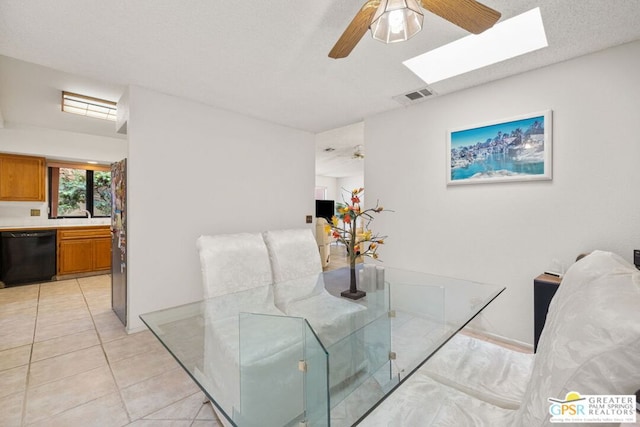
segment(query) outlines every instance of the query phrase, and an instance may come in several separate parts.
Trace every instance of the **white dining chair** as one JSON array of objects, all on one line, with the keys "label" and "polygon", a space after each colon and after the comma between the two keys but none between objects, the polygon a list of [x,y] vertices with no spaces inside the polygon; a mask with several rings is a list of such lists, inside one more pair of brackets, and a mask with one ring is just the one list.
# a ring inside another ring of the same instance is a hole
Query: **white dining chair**
[{"label": "white dining chair", "polygon": [[329,353],[330,372],[329,385],[335,387],[368,366],[363,346],[355,346],[348,340],[344,340],[345,334],[356,322],[357,316],[364,314],[366,309],[363,305],[332,295],[325,289],[319,251],[316,240],[310,229],[288,229],[286,230],[271,230],[263,233],[264,240],[268,249],[273,273],[275,305],[288,315],[305,318],[318,335],[323,345],[330,348]]},{"label": "white dining chair", "polygon": [[[201,371],[197,372],[198,381],[203,384],[227,414],[238,424],[256,425],[257,419],[269,425],[285,424],[299,415],[303,405],[301,392],[303,377],[296,368],[302,353],[303,342],[296,322],[287,322],[283,312],[275,307],[271,283],[273,279],[268,252],[260,232],[201,236],[197,241],[201,266],[204,298],[204,351]],[[225,426],[231,425],[215,405],[214,409]],[[276,382],[288,385],[274,394],[272,385]]]}]

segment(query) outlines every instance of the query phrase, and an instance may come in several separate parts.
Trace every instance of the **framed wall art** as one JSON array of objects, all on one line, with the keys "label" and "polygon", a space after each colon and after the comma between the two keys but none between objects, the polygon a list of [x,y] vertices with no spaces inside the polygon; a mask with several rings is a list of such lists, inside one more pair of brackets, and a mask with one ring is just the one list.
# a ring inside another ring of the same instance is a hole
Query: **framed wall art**
[{"label": "framed wall art", "polygon": [[491,183],[498,182],[544,180],[552,180],[552,110],[543,111],[448,131],[447,146],[447,185]]}]

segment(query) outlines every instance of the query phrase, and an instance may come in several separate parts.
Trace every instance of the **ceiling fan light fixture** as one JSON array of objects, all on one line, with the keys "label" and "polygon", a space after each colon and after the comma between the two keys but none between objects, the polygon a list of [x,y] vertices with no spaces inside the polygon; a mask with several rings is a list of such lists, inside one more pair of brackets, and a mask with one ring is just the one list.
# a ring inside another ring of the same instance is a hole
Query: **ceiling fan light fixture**
[{"label": "ceiling fan light fixture", "polygon": [[405,41],[412,37],[422,29],[423,21],[423,14],[421,9],[416,0],[382,0],[375,14],[369,27],[372,37],[377,40],[386,43],[392,43]]}]

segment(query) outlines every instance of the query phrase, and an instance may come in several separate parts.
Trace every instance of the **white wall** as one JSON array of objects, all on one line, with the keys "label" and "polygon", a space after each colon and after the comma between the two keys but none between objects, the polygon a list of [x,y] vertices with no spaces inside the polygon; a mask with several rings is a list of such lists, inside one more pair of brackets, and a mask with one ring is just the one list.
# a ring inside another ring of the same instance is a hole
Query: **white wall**
[{"label": "white wall", "polygon": [[246,232],[257,232],[269,229],[307,227],[305,216],[314,214],[314,135],[272,124],[137,87],[131,87],[129,94],[130,117],[127,127],[129,140],[128,171],[128,245],[129,267],[128,275],[129,331],[142,326],[138,316],[143,313],[202,299],[202,288],[199,261],[195,245],[197,237],[203,234]]},{"label": "white wall", "polygon": [[326,187],[327,191],[326,200],[336,200],[337,194],[337,178],[331,177],[315,175],[315,187]]},{"label": "white wall", "polygon": [[[371,117],[365,122],[366,162],[365,187],[369,201],[379,198],[383,205],[397,212],[380,215],[373,224],[374,230],[390,236],[380,254],[388,265],[503,285],[508,288],[481,316],[474,326],[519,342],[533,343],[533,278],[550,267],[555,258],[568,268],[579,253],[595,249],[612,250],[631,261],[633,248],[640,247],[640,198],[637,186],[640,181],[640,144],[637,124],[640,113],[640,43],[636,42],[431,100],[417,106]],[[553,109],[553,181],[492,184],[447,187],[445,183],[446,130],[545,109]]]},{"label": "white wall", "polygon": [[340,204],[343,200],[343,195],[348,200],[351,191],[355,188],[359,188],[364,186],[364,175],[359,176],[355,176],[336,178],[332,177],[320,176],[315,176],[315,185],[318,186],[327,188],[327,200],[333,200]]},{"label": "white wall", "polygon": [[[341,203],[345,200],[349,201],[350,199],[351,191],[354,189],[364,187],[364,175],[356,176],[344,177],[337,179],[337,192],[336,201]],[[361,196],[361,203],[364,205],[367,191],[365,189],[364,196]]]},{"label": "white wall", "polygon": [[[51,159],[59,159],[83,162],[90,160],[102,163],[110,163],[126,157],[127,151],[127,141],[120,139],[38,127],[33,127],[6,122],[4,128],[0,128],[0,152],[39,156]],[[0,217],[5,223],[17,220],[16,225],[22,220],[41,219],[47,219],[47,203],[31,202],[0,202]],[[32,209],[40,209],[41,213],[40,217],[30,217],[30,210]]]},{"label": "white wall", "polygon": [[0,130],[0,151],[21,154],[41,156],[49,158],[79,161],[79,162],[96,161],[103,163],[109,163],[120,160],[126,156],[127,150],[127,141],[122,139],[91,135],[80,133],[14,124],[5,122],[5,127]]}]

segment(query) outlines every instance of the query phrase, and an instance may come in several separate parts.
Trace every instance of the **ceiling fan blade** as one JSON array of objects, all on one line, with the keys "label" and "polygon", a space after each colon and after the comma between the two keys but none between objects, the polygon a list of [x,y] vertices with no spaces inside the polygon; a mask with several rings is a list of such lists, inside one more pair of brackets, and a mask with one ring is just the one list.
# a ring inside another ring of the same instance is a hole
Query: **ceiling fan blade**
[{"label": "ceiling fan blade", "polygon": [[349,25],[331,50],[328,56],[335,59],[343,58],[348,56],[367,31],[370,25],[374,15],[380,3],[380,0],[368,0],[363,6],[353,19]]},{"label": "ceiling fan blade", "polygon": [[501,17],[501,13],[494,10],[474,0],[457,0],[453,1],[447,0],[421,0],[421,4],[423,8],[474,34],[479,34],[493,26]]}]

